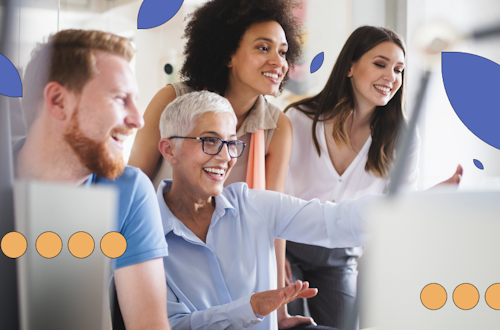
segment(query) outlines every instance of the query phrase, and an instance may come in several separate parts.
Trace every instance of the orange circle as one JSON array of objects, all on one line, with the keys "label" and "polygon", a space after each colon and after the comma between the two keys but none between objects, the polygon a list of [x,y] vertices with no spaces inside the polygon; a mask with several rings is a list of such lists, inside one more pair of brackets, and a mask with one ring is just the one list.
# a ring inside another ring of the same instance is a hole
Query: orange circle
[{"label": "orange circle", "polygon": [[126,251],[127,245],[126,240],[123,235],[117,232],[109,232],[102,237],[101,244],[101,250],[107,257],[112,258],[117,258],[121,256]]},{"label": "orange circle", "polygon": [[77,232],[71,236],[68,242],[68,249],[72,255],[78,258],[85,258],[92,254],[94,247],[94,241],[91,235],[85,232]]},{"label": "orange circle", "polygon": [[486,290],[485,297],[486,302],[491,308],[496,310],[500,310],[500,284],[497,283],[492,285]]},{"label": "orange circle", "polygon": [[36,243],[36,248],[38,252],[42,257],[49,258],[53,258],[57,256],[61,252],[62,248],[62,241],[60,237],[56,233],[52,232],[44,232],[37,238]]},{"label": "orange circle", "polygon": [[465,283],[458,286],[454,289],[453,298],[454,302],[457,307],[463,310],[469,310],[475,307],[479,300],[479,293],[477,289],[473,285],[468,283]]},{"label": "orange circle", "polygon": [[447,294],[445,289],[441,285],[434,283],[432,283],[427,285],[422,289],[420,297],[423,305],[427,308],[431,310],[435,310],[439,309],[445,305],[447,298]]},{"label": "orange circle", "polygon": [[25,237],[21,234],[17,232],[8,232],[2,239],[0,245],[2,251],[7,257],[15,259],[21,256],[26,252],[27,248],[27,241]]}]

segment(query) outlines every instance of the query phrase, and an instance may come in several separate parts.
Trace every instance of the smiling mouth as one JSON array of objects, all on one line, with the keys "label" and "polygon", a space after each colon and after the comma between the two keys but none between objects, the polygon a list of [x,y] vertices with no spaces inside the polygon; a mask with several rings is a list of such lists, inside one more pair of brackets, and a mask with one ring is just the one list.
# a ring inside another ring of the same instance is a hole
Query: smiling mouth
[{"label": "smiling mouth", "polygon": [[206,167],[208,168],[203,168],[204,171],[211,175],[223,177],[221,176],[224,176],[226,172],[226,169],[214,168],[210,168]]},{"label": "smiling mouth", "polygon": [[126,139],[132,134],[132,130],[115,129],[111,134],[111,138],[120,144],[123,144]]},{"label": "smiling mouth", "polygon": [[128,136],[128,135],[120,133],[114,133],[113,135],[112,133],[112,138],[119,142],[124,142]]},{"label": "smiling mouth", "polygon": [[389,93],[391,90],[391,88],[386,87],[378,85],[374,85],[374,86],[376,89],[381,91],[385,93]]},{"label": "smiling mouth", "polygon": [[280,75],[278,74],[263,72],[262,74],[267,77],[275,79],[279,79]]}]

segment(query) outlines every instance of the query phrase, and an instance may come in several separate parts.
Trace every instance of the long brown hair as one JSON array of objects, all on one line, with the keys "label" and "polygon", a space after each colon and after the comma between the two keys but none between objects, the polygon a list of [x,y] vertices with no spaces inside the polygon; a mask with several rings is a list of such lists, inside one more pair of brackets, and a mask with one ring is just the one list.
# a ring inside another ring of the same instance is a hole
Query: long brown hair
[{"label": "long brown hair", "polygon": [[[380,43],[390,41],[400,47],[405,55],[405,46],[400,36],[395,32],[387,28],[370,26],[362,26],[355,30],[347,40],[339,55],[328,80],[323,90],[315,96],[290,104],[285,111],[292,107],[297,109],[313,119],[312,130],[313,139],[318,155],[322,155],[316,134],[316,127],[318,122],[330,120],[335,117],[338,119],[334,122],[333,136],[336,143],[340,145],[349,143],[349,138],[344,129],[344,123],[351,114],[354,108],[354,95],[352,85],[348,76],[348,72],[352,64],[356,62],[367,52]],[[394,153],[398,138],[406,126],[406,122],[403,111],[404,93],[404,71],[401,86],[386,106],[376,106],[370,125],[372,141],[368,154],[368,159],[365,167],[365,171],[371,171],[378,177],[387,177],[389,169],[394,160]]]}]

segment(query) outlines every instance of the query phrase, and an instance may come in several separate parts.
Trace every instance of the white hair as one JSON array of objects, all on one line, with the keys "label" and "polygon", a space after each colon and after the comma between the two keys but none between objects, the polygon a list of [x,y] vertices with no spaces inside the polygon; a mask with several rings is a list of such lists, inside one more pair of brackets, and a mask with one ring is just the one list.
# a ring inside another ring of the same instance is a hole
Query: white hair
[{"label": "white hair", "polygon": [[[177,98],[166,107],[161,116],[159,125],[162,138],[169,138],[172,136],[185,136],[191,132],[194,127],[195,120],[202,115],[209,112],[217,114],[222,113],[229,113],[237,124],[237,118],[229,101],[225,98],[215,93],[204,91],[198,91],[186,94]],[[183,139],[175,139],[174,143],[179,147]]]}]

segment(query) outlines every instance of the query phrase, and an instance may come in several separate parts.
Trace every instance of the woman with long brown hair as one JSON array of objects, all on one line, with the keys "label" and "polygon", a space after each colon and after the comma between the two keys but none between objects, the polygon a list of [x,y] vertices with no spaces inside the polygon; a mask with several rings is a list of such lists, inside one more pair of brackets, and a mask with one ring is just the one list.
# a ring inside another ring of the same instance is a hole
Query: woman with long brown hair
[{"label": "woman with long brown hair", "polygon": [[[290,105],[285,110],[293,125],[293,146],[285,193],[305,199],[319,198],[321,202],[331,201],[338,202],[347,199],[356,199],[368,194],[383,193],[388,183],[388,173],[395,160],[395,147],[406,126],[403,108],[404,88],[405,46],[401,38],[392,30],[380,27],[364,26],[355,30],[347,40],[339,55],[324,89],[317,95]],[[356,292],[357,260],[362,254],[364,248],[329,249],[291,242],[287,243],[287,256],[296,277],[310,282],[311,286],[318,288],[318,296],[308,300],[308,306],[312,317],[318,324],[341,328],[342,318],[353,308]],[[408,165],[404,184],[414,189],[418,176],[417,164],[420,140],[416,133],[410,145]],[[461,172],[460,166],[453,177],[445,182],[458,183]],[[300,306],[289,306],[290,313],[300,313]]]}]

